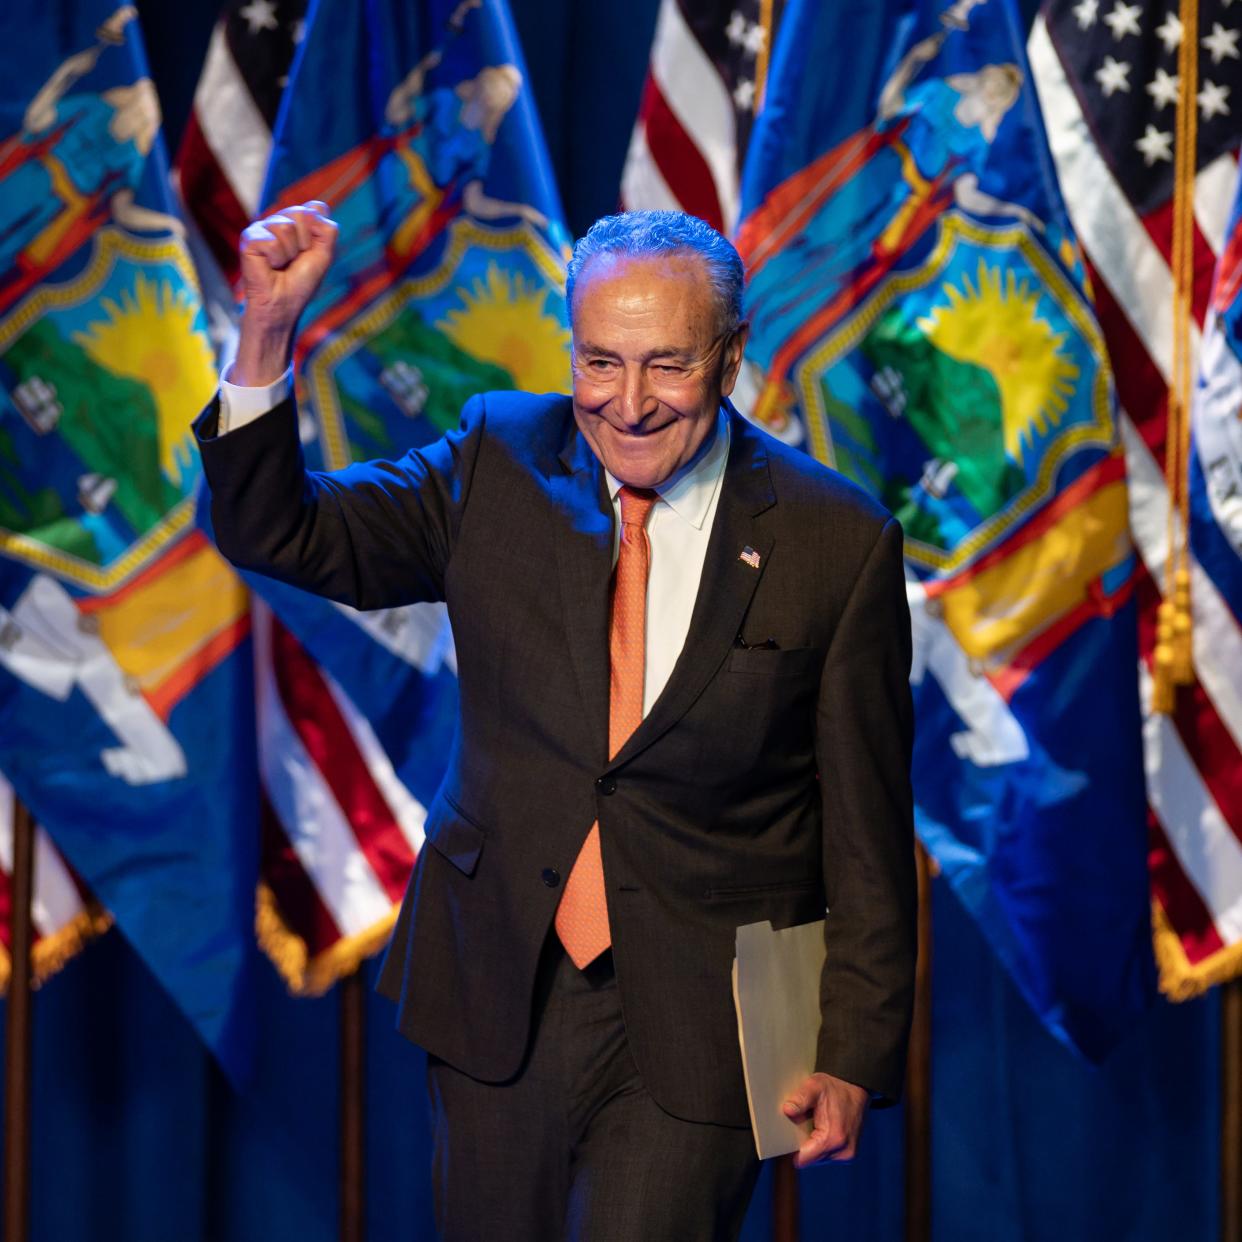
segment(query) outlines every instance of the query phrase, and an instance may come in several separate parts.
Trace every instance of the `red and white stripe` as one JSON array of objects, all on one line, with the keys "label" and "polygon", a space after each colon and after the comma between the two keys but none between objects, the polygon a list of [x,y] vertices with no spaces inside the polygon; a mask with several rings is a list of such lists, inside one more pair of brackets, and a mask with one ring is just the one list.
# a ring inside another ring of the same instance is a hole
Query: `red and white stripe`
[{"label": "red and white stripe", "polygon": [[[1242,630],[1201,566],[1191,561],[1196,684],[1180,692],[1173,716],[1152,715],[1149,710],[1156,609],[1164,587],[1169,499],[1164,475],[1168,384],[1172,367],[1171,203],[1144,220],[1134,211],[1098,150],[1041,17],[1032,28],[1029,53],[1062,190],[1092,275],[1098,313],[1113,359],[1129,478],[1131,528],[1140,559],[1140,671],[1151,838],[1150,859],[1154,901],[1178,937],[1187,967],[1175,978],[1162,958],[1162,986],[1179,995],[1197,990],[1191,976],[1242,941]],[[1207,308],[1216,256],[1223,245],[1238,170],[1237,159],[1225,155],[1200,172],[1195,186],[1195,320],[1201,329]]]},{"label": "red and white stripe", "polygon": [[679,209],[698,216],[725,234],[731,233],[737,223],[740,201],[735,112],[728,88],[686,21],[678,0],[662,0],[643,94],[622,177],[621,197],[624,209]]},{"label": "red and white stripe", "polygon": [[265,605],[255,601],[257,704],[261,779],[268,810],[261,872],[289,933],[306,944],[308,991],[321,990],[332,978],[316,978],[315,962],[344,941],[365,942],[370,952],[377,948],[393,919],[423,840],[424,808],[403,785],[371,727],[338,684],[314,661]]},{"label": "red and white stripe", "polygon": [[263,183],[272,143],[272,133],[257,106],[230,50],[222,19],[213,31],[176,162],[176,174],[183,203],[193,215],[225,277],[232,283],[238,272],[238,244],[241,232],[258,213]]},{"label": "red and white stripe", "polygon": [[[31,913],[34,937],[33,954],[35,980],[39,983],[67,960],[77,948],[106,922],[96,904],[90,901],[81,882],[42,828],[35,827]],[[0,961],[0,993],[8,986],[11,937],[14,794],[11,786],[0,776]]]}]

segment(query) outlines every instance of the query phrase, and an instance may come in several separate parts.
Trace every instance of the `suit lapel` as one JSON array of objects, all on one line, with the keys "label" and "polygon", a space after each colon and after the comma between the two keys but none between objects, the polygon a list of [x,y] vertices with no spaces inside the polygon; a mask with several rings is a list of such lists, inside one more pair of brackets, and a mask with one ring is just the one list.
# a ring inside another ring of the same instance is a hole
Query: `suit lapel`
[{"label": "suit lapel", "polygon": [[559,572],[569,656],[585,705],[585,712],[596,752],[604,759],[607,755],[610,678],[608,637],[614,515],[602,467],[582,438],[570,416],[567,442],[549,477],[550,493],[562,519],[556,523],[554,545]]},{"label": "suit lapel", "polygon": [[[762,515],[775,504],[766,451],[761,435],[730,406],[730,450],[691,621],[683,648],[666,686],[649,713],[616,757],[612,766],[622,765],[652,744],[687,712],[722,664],[739,633],[753,594],[769,561],[774,539]],[[739,558],[747,548],[759,555],[757,568]]]}]

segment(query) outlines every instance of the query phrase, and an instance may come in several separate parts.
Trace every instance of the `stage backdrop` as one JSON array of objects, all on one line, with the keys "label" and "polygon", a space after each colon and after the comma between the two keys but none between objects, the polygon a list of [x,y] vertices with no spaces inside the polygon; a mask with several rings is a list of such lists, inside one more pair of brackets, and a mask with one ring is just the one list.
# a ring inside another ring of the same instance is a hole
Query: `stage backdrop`
[{"label": "stage backdrop", "polygon": [[[260,981],[256,1081],[243,1095],[234,1092],[120,935],[114,930],[80,956],[38,994],[35,1010],[32,1237],[45,1242],[325,1242],[337,1231],[337,996],[294,1001],[266,963]],[[934,1078],[935,1236],[957,1242],[1061,1242],[1082,1238],[1214,1242],[1217,1235],[1218,1009],[1215,997],[1176,1007],[1160,1002],[1098,1071],[1084,1065],[1040,1028],[943,882],[935,883]],[[609,4],[577,0],[511,0],[571,227],[576,233],[613,206],[654,25],[656,0]],[[368,1007],[368,1237],[386,1242],[432,1238],[422,1056],[392,1031],[392,1007],[372,994]],[[903,1117],[898,1109],[871,1117],[858,1163],[801,1175],[803,1238],[900,1239]],[[172,148],[184,122],[217,6],[204,0],[139,5]],[[770,1185],[765,1176],[747,1224],[746,1239],[769,1237]]]}]

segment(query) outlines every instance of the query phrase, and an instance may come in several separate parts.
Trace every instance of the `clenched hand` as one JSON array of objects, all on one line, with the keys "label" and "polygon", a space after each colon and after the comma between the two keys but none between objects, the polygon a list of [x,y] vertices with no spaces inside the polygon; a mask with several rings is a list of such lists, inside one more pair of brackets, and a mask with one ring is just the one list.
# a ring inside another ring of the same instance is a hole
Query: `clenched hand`
[{"label": "clenched hand", "polygon": [[338,227],[328,215],[328,204],[314,199],[308,203],[285,208],[251,224],[242,234],[240,248],[241,274],[245,300],[237,355],[230,378],[237,384],[260,387],[277,379],[288,365],[298,319],[314,295],[333,257]]}]

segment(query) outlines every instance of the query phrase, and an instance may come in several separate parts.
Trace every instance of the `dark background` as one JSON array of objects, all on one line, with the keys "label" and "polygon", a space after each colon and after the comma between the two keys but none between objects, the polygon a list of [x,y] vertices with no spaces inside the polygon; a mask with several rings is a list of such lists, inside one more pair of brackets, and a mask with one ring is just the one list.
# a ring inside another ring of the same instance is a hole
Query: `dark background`
[{"label": "dark background", "polygon": [[[65,968],[35,998],[32,1237],[39,1242],[325,1242],[337,1232],[338,998],[291,1000],[265,960],[259,966],[260,1018],[258,1071],[251,1089],[235,1095],[119,933],[112,932]],[[934,884],[934,1236],[954,1242],[1214,1241],[1217,1235],[1219,1094],[1217,998],[1174,1007],[1161,1003],[1099,1071],[1086,1066],[1040,1029],[947,889]],[[511,0],[571,229],[577,233],[616,204],[619,176],[645,70],[657,1]],[[422,1056],[392,1031],[393,1007],[371,994],[367,1004],[368,1237],[384,1241],[432,1237]],[[801,1174],[803,1238],[894,1242],[902,1236],[903,1118],[900,1108],[871,1116],[858,1162]],[[139,7],[172,149],[183,127],[217,6],[212,0],[150,0]],[[770,1179],[764,1176],[746,1230],[751,1242],[769,1237]]]}]

